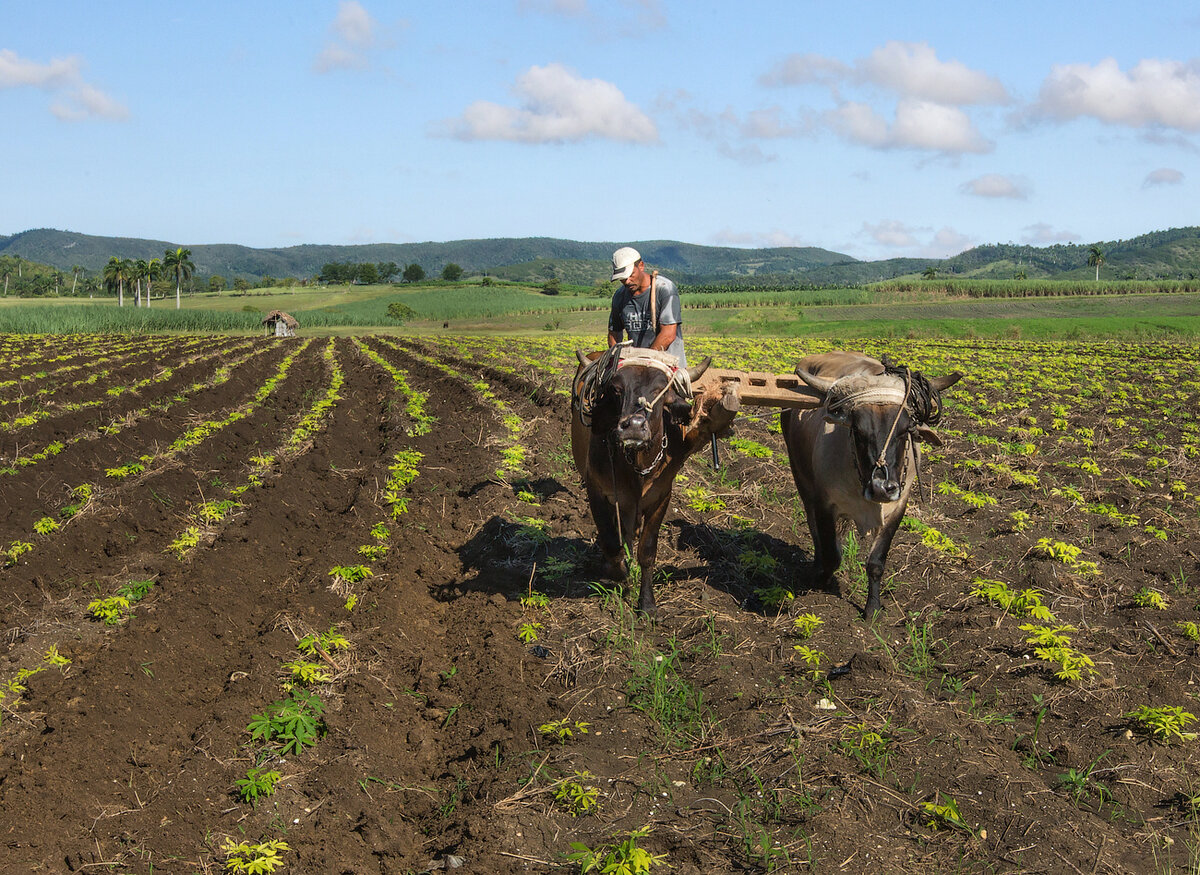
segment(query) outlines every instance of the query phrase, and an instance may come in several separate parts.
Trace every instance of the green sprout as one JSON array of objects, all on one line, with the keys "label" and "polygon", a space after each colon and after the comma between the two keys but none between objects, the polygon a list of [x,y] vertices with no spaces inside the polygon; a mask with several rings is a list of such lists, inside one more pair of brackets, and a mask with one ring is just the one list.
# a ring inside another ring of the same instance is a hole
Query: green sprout
[{"label": "green sprout", "polygon": [[256,806],[259,797],[270,797],[275,791],[275,786],[280,777],[280,772],[252,767],[248,770],[245,778],[236,779],[236,795],[243,802]]},{"label": "green sprout", "polygon": [[524,643],[528,644],[538,639],[538,632],[543,628],[543,624],[534,621],[526,622],[519,625],[517,633],[517,637]]},{"label": "green sprout", "polygon": [[225,867],[227,871],[249,875],[270,875],[284,862],[280,857],[280,853],[291,849],[284,840],[271,840],[256,844],[245,842],[235,843],[232,839],[228,839],[222,848],[227,857]]},{"label": "green sprout", "polygon": [[538,727],[538,731],[545,736],[561,744],[565,744],[577,734],[588,734],[588,728],[591,724],[585,721],[570,720],[566,718],[548,722]]},{"label": "green sprout", "polygon": [[1142,587],[1133,597],[1134,604],[1140,607],[1146,607],[1158,610],[1166,610],[1168,607],[1168,600],[1160,591],[1147,587]]},{"label": "green sprout", "polygon": [[820,626],[825,623],[815,613],[806,613],[797,616],[793,622],[793,632],[802,639],[808,639],[812,637]]},{"label": "green sprout", "polygon": [[1195,715],[1177,706],[1164,706],[1153,708],[1143,705],[1138,708],[1122,715],[1136,724],[1139,730],[1150,735],[1154,739],[1167,743],[1176,738],[1182,741],[1196,740],[1197,733],[1183,731],[1186,726],[1196,721]]}]

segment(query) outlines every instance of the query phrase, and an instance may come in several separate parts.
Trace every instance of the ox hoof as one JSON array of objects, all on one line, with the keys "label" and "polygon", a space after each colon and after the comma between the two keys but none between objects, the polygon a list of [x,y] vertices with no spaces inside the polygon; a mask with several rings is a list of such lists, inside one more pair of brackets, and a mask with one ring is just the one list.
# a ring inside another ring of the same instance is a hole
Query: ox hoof
[{"label": "ox hoof", "polygon": [[883,615],[883,608],[879,601],[871,602],[869,600],[864,608],[863,615],[864,619],[870,622]]},{"label": "ox hoof", "polygon": [[624,560],[606,560],[603,564],[599,575],[605,579],[624,582],[628,576],[626,566]]}]

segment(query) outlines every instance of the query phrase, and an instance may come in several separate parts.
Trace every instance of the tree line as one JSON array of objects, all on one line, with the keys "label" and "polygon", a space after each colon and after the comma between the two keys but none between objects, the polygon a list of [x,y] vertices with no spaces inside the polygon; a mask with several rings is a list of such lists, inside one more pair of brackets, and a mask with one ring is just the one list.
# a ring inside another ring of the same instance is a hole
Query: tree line
[{"label": "tree line", "polygon": [[[415,263],[407,265],[402,268],[394,262],[346,262],[329,262],[323,265],[317,277],[318,282],[330,284],[373,284],[393,282],[397,275],[406,283],[420,282],[426,278],[426,272],[422,266]],[[456,281],[462,277],[464,268],[452,262],[445,265],[441,273],[441,278],[445,280]]]}]

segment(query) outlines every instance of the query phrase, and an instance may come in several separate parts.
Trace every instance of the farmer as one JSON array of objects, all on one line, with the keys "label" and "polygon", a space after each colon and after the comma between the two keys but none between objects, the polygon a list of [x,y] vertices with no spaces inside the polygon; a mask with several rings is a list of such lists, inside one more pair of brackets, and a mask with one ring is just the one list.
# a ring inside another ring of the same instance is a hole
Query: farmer
[{"label": "farmer", "polygon": [[666,351],[678,357],[680,367],[687,367],[683,341],[680,296],[674,282],[655,273],[647,273],[643,259],[635,248],[625,246],[613,252],[611,279],[622,283],[612,297],[608,339],[610,348],[623,339],[622,335],[627,333],[634,347]]}]

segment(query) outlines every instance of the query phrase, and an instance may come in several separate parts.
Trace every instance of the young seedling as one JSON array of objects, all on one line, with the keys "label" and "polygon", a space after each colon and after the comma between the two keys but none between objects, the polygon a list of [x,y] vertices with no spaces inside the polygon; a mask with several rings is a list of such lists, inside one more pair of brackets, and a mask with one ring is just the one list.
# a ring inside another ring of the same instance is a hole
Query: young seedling
[{"label": "young seedling", "polygon": [[1183,728],[1196,721],[1195,715],[1177,706],[1162,706],[1155,708],[1143,705],[1138,708],[1123,715],[1126,719],[1130,719],[1138,730],[1163,743],[1168,743],[1177,738],[1181,741],[1191,741],[1197,738],[1197,732],[1185,732]]},{"label": "young seedling", "polygon": [[590,723],[583,721],[574,721],[564,718],[546,723],[538,727],[538,731],[549,739],[564,745],[577,734],[581,735],[588,734]]},{"label": "young seedling", "polygon": [[594,813],[599,807],[599,789],[593,785],[583,783],[594,777],[591,773],[585,770],[576,774],[562,782],[555,794],[555,800],[573,817]]},{"label": "young seedling", "polygon": [[359,565],[338,565],[329,570],[328,575],[334,578],[334,585],[341,584],[351,585],[374,576],[374,572],[367,566]]},{"label": "young seedling", "polygon": [[1050,627],[1031,624],[1023,624],[1018,628],[1029,633],[1026,643],[1035,645],[1034,653],[1038,658],[1060,666],[1055,676],[1064,681],[1081,680],[1085,671],[1090,675],[1095,673],[1093,661],[1071,645],[1071,638],[1065,633],[1074,631],[1074,627],[1069,625]]},{"label": "young seedling", "polygon": [[129,608],[130,604],[129,599],[118,595],[92,601],[88,606],[88,611],[93,617],[102,621],[107,625],[116,625],[121,622]]},{"label": "young seedling", "polygon": [[268,797],[274,794],[276,784],[280,777],[280,772],[273,770],[265,770],[255,767],[251,767],[244,778],[237,779],[235,783],[237,788],[235,792],[240,801],[256,807],[258,799]]},{"label": "young seedling", "polygon": [[930,815],[930,820],[925,824],[928,828],[935,830],[946,828],[958,829],[968,833],[974,833],[960,814],[957,803],[951,796],[943,796],[939,790],[936,794],[936,801],[929,801],[921,803],[923,810]]},{"label": "young seedling", "polygon": [[303,689],[294,689],[288,699],[280,700],[267,707],[262,714],[253,715],[247,729],[251,734],[251,740],[278,747],[281,753],[302,753],[304,749],[315,745],[317,740],[326,732],[322,718],[324,705],[316,695]]},{"label": "young seedling", "polygon": [[794,649],[800,657],[810,669],[809,673],[811,680],[816,681],[819,679],[821,673],[819,667],[822,661],[826,658],[826,654],[822,651],[816,650],[805,645],[794,645]]},{"label": "young seedling", "polygon": [[174,551],[178,558],[182,559],[189,551],[198,545],[200,536],[200,531],[198,526],[190,526],[174,541],[168,547],[168,549]]},{"label": "young seedling", "polygon": [[793,622],[793,632],[800,638],[806,640],[812,637],[824,622],[815,613],[807,613],[796,616]]},{"label": "young seedling", "polygon": [[526,596],[521,597],[520,602],[523,608],[540,609],[548,609],[550,604],[550,598],[545,594],[531,589]]},{"label": "young seedling", "polygon": [[245,842],[235,843],[232,839],[228,839],[222,848],[226,856],[225,867],[227,871],[249,875],[270,875],[284,863],[279,854],[291,849],[284,840],[272,840],[255,844]]},{"label": "young seedling", "polygon": [[594,873],[619,873],[619,875],[645,875],[650,872],[651,868],[665,863],[667,854],[655,855],[637,846],[637,841],[650,835],[650,826],[631,831],[624,840],[615,845],[601,845],[594,849],[582,843],[572,841],[573,852],[566,855],[566,859],[581,866],[581,875]]},{"label": "young seedling", "polygon": [[1145,607],[1157,610],[1166,610],[1170,604],[1167,599],[1160,591],[1147,587],[1142,587],[1133,597],[1134,604],[1140,607]]},{"label": "young seedling", "polygon": [[520,623],[517,632],[517,636],[523,643],[528,644],[537,640],[539,631],[543,628],[543,624],[534,621]]},{"label": "young seedling", "polygon": [[330,683],[332,678],[326,668],[321,664],[298,659],[285,662],[282,667],[288,675],[288,680],[284,682],[284,691],[290,691],[296,685],[304,687]]},{"label": "young seedling", "polygon": [[756,588],[755,593],[764,606],[771,607],[781,610],[791,601],[795,598],[794,593],[784,587],[778,585]]},{"label": "young seedling", "polygon": [[311,657],[323,652],[327,654],[339,651],[349,650],[351,646],[349,641],[332,626],[326,633],[311,633],[300,639],[297,643],[297,649],[306,655]]}]

